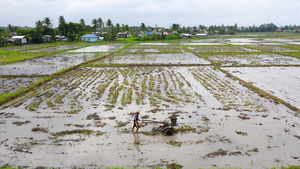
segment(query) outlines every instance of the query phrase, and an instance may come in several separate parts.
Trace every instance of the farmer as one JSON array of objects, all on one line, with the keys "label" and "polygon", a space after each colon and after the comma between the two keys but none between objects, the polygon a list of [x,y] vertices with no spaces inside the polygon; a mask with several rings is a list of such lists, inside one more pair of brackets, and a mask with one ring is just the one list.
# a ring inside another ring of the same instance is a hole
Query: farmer
[{"label": "farmer", "polygon": [[136,131],[137,132],[138,132],[139,126],[139,121],[138,123],[139,119],[139,113],[140,115],[139,109],[136,113],[136,115],[134,117],[134,122],[133,120],[134,123],[132,129],[133,132],[134,128],[135,126],[137,128]]}]

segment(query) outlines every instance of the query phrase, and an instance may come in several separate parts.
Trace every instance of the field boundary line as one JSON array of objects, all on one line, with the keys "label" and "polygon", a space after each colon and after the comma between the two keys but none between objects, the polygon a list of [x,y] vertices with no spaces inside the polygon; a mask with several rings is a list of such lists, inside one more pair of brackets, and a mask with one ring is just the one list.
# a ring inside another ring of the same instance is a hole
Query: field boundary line
[{"label": "field boundary line", "polygon": [[258,96],[264,97],[268,99],[270,99],[276,103],[274,104],[276,104],[280,103],[284,105],[288,108],[296,112],[297,116],[298,115],[300,114],[300,109],[281,99],[276,96],[273,95],[251,84],[242,79],[235,76],[234,76],[225,70],[222,69],[217,67],[218,69],[227,75],[227,77],[229,77],[239,81],[242,85],[248,88],[254,92],[258,94],[260,95]]},{"label": "field boundary line", "polygon": [[96,61],[108,56],[112,55],[112,53],[107,53],[109,54],[104,55],[85,61],[77,65],[74,65],[64,69],[58,71],[48,76],[44,76],[44,77],[40,79],[28,86],[24,88],[24,87],[19,88],[16,92],[3,94],[0,97],[0,106],[1,106],[6,103],[32,90],[33,88],[38,87],[48,82],[62,74],[80,67],[81,66],[88,63]]}]

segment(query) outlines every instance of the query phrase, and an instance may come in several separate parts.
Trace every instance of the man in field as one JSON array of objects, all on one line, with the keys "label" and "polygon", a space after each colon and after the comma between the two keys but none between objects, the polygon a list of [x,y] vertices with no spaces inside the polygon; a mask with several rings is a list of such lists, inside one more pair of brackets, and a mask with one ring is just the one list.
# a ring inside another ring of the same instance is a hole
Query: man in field
[{"label": "man in field", "polygon": [[139,126],[139,121],[138,123],[139,119],[139,113],[140,115],[139,109],[136,113],[136,115],[134,117],[134,122],[133,120],[134,123],[132,129],[132,131],[134,131],[134,127],[136,127],[136,129],[137,127],[136,132],[138,132]]}]

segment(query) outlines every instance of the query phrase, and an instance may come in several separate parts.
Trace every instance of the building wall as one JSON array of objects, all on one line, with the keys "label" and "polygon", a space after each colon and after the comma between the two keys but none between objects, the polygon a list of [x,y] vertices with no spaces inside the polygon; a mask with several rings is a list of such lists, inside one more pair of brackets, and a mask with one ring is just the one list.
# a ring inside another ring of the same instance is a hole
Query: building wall
[{"label": "building wall", "polygon": [[27,43],[27,39],[26,38],[22,38],[22,43]]},{"label": "building wall", "polygon": [[90,38],[84,37],[83,36],[82,41],[92,42],[96,42],[97,40],[96,36],[95,38],[93,37]]}]

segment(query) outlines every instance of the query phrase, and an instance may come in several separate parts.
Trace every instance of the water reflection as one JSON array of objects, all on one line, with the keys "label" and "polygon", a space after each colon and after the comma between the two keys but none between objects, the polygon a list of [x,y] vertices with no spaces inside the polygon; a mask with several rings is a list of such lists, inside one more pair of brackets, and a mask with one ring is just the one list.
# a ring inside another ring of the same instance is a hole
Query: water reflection
[{"label": "water reflection", "polygon": [[140,145],[141,144],[140,141],[139,134],[137,133],[135,133],[133,134],[134,138],[134,142],[133,142],[135,149],[136,147],[137,152],[141,153],[139,152],[141,152]]}]

